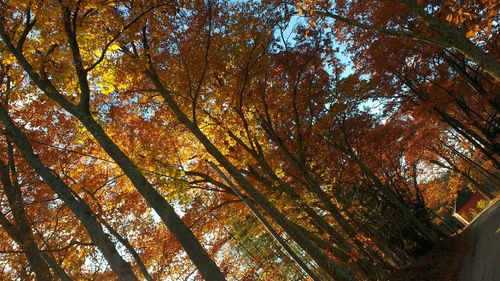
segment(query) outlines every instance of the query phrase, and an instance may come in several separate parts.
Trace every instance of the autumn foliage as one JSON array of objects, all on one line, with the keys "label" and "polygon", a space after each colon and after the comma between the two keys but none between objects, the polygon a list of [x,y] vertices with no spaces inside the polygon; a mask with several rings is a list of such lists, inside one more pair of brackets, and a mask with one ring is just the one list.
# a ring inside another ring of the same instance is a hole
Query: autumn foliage
[{"label": "autumn foliage", "polygon": [[347,1],[310,0],[298,1],[148,1],[62,0],[28,1],[0,0],[0,280],[385,280],[436,247],[458,229],[451,215],[457,192],[470,189],[490,199],[500,193],[499,94],[500,71],[498,29],[499,1],[459,1],[393,0]]}]

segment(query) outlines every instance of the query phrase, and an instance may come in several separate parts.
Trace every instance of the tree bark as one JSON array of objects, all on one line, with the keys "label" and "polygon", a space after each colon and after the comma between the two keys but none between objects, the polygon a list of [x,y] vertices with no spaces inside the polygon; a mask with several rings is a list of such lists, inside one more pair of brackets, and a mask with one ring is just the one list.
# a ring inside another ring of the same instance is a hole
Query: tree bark
[{"label": "tree bark", "polygon": [[140,256],[134,248],[126,238],[124,237],[107,222],[103,219],[101,218],[100,220],[105,227],[110,233],[112,235],[127,249],[134,259],[142,274],[145,280],[149,281],[153,281],[153,278],[148,271],[146,266]]},{"label": "tree bark", "polygon": [[311,242],[303,233],[254,187],[228,159],[224,156],[198,127],[188,118],[175,101],[168,90],[164,87],[151,64],[151,68],[145,73],[162,96],[167,104],[174,113],[179,121],[200,141],[210,155],[212,155],[233,178],[247,194],[259,204],[297,243],[301,247],[314,259],[316,263],[328,273],[334,280],[353,280],[353,277],[343,268],[326,256],[324,252]]},{"label": "tree bark", "polygon": [[426,11],[418,4],[416,0],[399,0],[407,5],[412,12],[418,16],[433,30],[442,36],[447,44],[443,44],[442,47],[450,47],[455,49],[466,57],[480,66],[498,81],[500,81],[500,63],[498,63],[496,59],[485,52],[479,47],[475,45],[468,39],[455,27],[450,26],[434,17]]},{"label": "tree bark", "polygon": [[40,251],[37,244],[25,212],[21,191],[16,184],[13,183],[10,178],[9,166],[0,160],[0,181],[2,185],[15,222],[17,226],[16,228],[13,224],[10,228],[7,220],[4,216],[0,222],[2,226],[8,233],[11,237],[21,248],[24,251],[28,261],[36,275],[37,280],[48,280],[52,278],[52,275],[49,268],[42,258],[39,254]]},{"label": "tree bark", "polygon": [[[7,33],[3,22],[0,18],[0,35],[8,50],[12,53],[34,83],[50,98],[78,119],[94,137],[99,144],[124,172],[151,208],[155,210],[168,228],[180,243],[203,277],[208,280],[225,280],[224,274],[220,270],[186,224],[176,213],[174,209],[155,189],[148,181],[138,168],[111,139],[89,113],[87,99],[90,94],[89,89],[85,84],[88,83],[87,76],[82,74],[82,70],[76,63],[75,68],[80,85],[84,85],[80,90],[83,99],[79,105],[75,105],[70,102],[61,94],[47,77],[39,75],[33,68],[22,53],[22,51],[14,46]],[[75,48],[79,46],[71,45],[74,59],[78,59],[78,55],[75,55]]]},{"label": "tree bark", "polygon": [[102,127],[90,116],[79,110],[73,110],[74,117],[77,117],[105,151],[123,171],[151,208],[155,210],[164,223],[180,243],[189,257],[206,280],[225,280],[224,274],[220,270],[197,239],[194,234],[166,200],[148,181],[137,166],[132,161],[110,138],[104,131]]},{"label": "tree bark", "polygon": [[307,265],[287,243],[277,232],[274,228],[260,212],[256,207],[252,201],[251,201],[240,192],[232,182],[216,165],[209,161],[209,164],[223,179],[228,185],[249,208],[252,212],[259,220],[278,243],[299,266],[303,270],[314,280],[317,281],[321,280],[319,276],[313,271]]},{"label": "tree bark", "polygon": [[47,167],[46,167],[34,152],[32,146],[18,127],[13,123],[4,107],[0,105],[0,120],[4,125],[8,133],[23,155],[26,160],[50,187],[72,211],[78,219],[82,222],[94,244],[99,248],[112,269],[121,280],[138,280],[132,270],[132,267],[120,256],[113,243],[105,233],[102,227],[97,221],[92,211],[85,201],[78,200],[75,198],[71,189],[56,175]]},{"label": "tree bark", "polygon": [[391,190],[385,186],[375,174],[373,174],[366,164],[360,159],[349,145],[345,147],[332,143],[331,144],[335,147],[339,149],[343,152],[356,163],[360,167],[362,171],[375,185],[384,196],[411,222],[413,223],[418,231],[431,242],[435,245],[440,245],[439,239],[435,233],[430,230],[421,222],[420,222],[408,208],[401,203],[401,202]]},{"label": "tree bark", "polygon": [[44,261],[39,254],[41,252],[35,242],[26,237],[26,233],[23,233],[18,229],[7,219],[3,213],[0,213],[0,225],[16,244],[18,244],[24,253],[30,266],[35,274],[36,281],[44,281],[52,279],[52,275],[47,265]]}]

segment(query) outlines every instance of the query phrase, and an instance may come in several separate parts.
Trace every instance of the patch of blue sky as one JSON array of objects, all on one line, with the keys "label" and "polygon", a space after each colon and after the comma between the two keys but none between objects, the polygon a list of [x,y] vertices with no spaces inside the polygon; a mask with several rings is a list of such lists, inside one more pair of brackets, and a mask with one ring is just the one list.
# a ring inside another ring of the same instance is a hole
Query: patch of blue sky
[{"label": "patch of blue sky", "polygon": [[[293,46],[297,43],[295,39],[297,33],[297,28],[302,26],[306,26],[309,24],[307,18],[303,16],[297,14],[290,17],[289,21],[284,28],[275,28],[274,35],[277,40],[276,42],[280,47],[285,48],[288,46]],[[354,73],[354,64],[350,56],[347,51],[347,45],[337,41],[335,38],[332,38],[333,43],[332,48],[336,49],[335,57],[345,68],[341,74],[339,78],[344,78]],[[327,72],[333,75],[333,68],[329,65],[325,63],[324,67]],[[327,27],[324,31],[325,34],[330,34],[333,36],[331,28]]]},{"label": "patch of blue sky", "polygon": [[[309,24],[306,17],[297,14],[292,16],[286,26],[279,28],[275,28],[274,35],[276,39],[276,44],[282,48],[294,46],[297,42],[295,38],[297,34],[297,27],[306,26]],[[335,58],[342,64],[343,69],[338,78],[343,79],[355,73],[355,65],[352,58],[352,54],[349,53],[347,44],[337,41],[334,37],[333,31],[328,26],[324,31],[325,34],[329,34],[333,43],[331,47],[336,49]],[[358,110],[370,113],[372,115],[378,116],[381,123],[387,122],[387,117],[383,116],[387,103],[391,101],[375,98],[370,98],[365,100],[358,105]],[[333,66],[328,64],[325,59],[324,68],[330,75],[334,75],[334,71]],[[370,75],[364,75],[357,78],[361,80],[370,80]]]}]

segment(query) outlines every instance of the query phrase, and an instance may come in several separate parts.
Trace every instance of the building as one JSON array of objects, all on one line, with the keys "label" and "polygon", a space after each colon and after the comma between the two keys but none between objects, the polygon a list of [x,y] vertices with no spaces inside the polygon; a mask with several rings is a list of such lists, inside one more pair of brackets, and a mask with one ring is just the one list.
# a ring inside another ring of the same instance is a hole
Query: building
[{"label": "building", "polygon": [[477,192],[473,192],[467,189],[462,189],[457,195],[455,202],[453,217],[460,221],[464,226],[470,224],[468,223],[474,219],[474,211],[478,211],[476,209],[477,205],[480,200],[486,200],[486,198],[481,194]]}]

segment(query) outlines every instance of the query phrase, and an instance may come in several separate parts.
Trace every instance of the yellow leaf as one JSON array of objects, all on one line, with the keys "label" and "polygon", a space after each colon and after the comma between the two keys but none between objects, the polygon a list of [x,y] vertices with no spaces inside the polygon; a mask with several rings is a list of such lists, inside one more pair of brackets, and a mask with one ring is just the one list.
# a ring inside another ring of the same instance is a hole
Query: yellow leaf
[{"label": "yellow leaf", "polygon": [[11,65],[15,62],[15,58],[12,55],[8,54],[3,57],[2,62],[5,65]]},{"label": "yellow leaf", "polygon": [[108,50],[111,51],[116,51],[120,49],[120,46],[116,44],[113,44],[109,46]]}]

